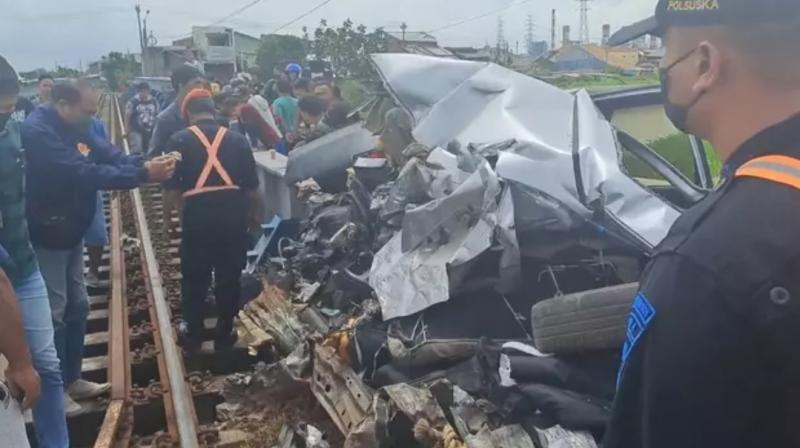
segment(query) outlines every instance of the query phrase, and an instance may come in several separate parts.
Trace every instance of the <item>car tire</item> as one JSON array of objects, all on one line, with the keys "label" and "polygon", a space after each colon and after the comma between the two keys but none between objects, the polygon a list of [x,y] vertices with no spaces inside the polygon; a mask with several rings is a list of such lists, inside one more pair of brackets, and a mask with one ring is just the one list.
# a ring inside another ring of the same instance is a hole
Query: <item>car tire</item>
[{"label": "car tire", "polygon": [[570,294],[545,300],[532,307],[532,320],[534,343],[539,350],[546,353],[565,354],[588,351],[622,348],[626,335],[627,320],[638,289],[638,282],[610,287]]}]

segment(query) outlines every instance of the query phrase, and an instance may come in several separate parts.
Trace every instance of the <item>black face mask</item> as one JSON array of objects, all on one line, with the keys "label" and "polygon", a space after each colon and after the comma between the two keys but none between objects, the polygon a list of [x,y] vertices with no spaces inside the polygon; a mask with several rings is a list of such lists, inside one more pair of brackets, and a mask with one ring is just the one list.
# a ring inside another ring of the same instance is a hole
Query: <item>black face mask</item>
[{"label": "black face mask", "polygon": [[688,133],[688,118],[690,110],[702,97],[705,92],[702,92],[686,105],[679,105],[671,102],[669,99],[670,84],[669,79],[669,72],[679,64],[687,60],[696,50],[695,48],[671,64],[667,67],[659,69],[662,97],[665,111],[667,116],[676,128],[684,133]]},{"label": "black face mask", "polygon": [[10,120],[13,113],[11,112],[7,112],[9,113],[0,113],[0,132],[4,132],[7,122]]}]

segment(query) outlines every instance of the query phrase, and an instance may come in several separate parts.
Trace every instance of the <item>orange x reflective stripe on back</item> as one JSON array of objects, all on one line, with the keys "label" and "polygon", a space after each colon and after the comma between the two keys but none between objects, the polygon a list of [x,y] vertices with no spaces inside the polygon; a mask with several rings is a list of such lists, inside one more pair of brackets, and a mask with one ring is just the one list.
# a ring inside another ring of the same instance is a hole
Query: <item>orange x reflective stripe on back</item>
[{"label": "orange x reflective stripe on back", "polygon": [[760,157],[747,162],[736,171],[735,177],[752,177],[786,185],[800,189],[800,160],[792,157],[777,155],[770,155],[768,156]]},{"label": "orange x reflective stripe on back", "polygon": [[[205,148],[207,153],[207,161],[193,189],[184,193],[184,197],[221,190],[239,189],[239,187],[233,183],[229,175],[218,159],[218,153],[223,139],[227,132],[226,128],[222,127],[219,129],[212,144],[197,126],[193,126],[188,129],[198,138]],[[224,185],[211,187],[205,186],[212,171],[215,170],[222,180]]]}]

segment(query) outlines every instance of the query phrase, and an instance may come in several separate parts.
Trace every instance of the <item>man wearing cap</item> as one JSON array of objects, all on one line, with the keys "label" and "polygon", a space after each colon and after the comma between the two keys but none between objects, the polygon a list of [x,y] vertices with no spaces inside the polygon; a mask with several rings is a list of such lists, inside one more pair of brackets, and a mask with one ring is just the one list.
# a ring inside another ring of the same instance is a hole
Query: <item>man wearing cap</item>
[{"label": "man wearing cap", "polygon": [[740,0],[660,1],[654,18],[622,30],[611,41],[615,44],[648,33],[662,36],[667,47],[660,71],[666,112],[677,128],[708,140],[725,164],[721,185],[679,219],[655,252],[642,278],[629,321],[612,418],[603,446],[607,448],[700,447],[800,447],[800,254],[800,208],[800,41],[795,37],[800,27],[800,3],[796,0]]},{"label": "man wearing cap", "polygon": [[213,270],[218,318],[215,339],[215,350],[223,350],[231,347],[236,339],[232,326],[241,291],[240,276],[245,265],[248,246],[248,227],[260,224],[260,210],[257,192],[258,182],[254,157],[246,138],[219,125],[215,118],[215,105],[210,93],[204,89],[195,89],[188,93],[183,101],[181,110],[190,127],[174,135],[166,145],[168,150],[181,153],[170,188],[180,189],[183,199],[183,228],[181,250],[182,290],[182,313],[186,325],[182,339],[185,348],[190,353],[199,349],[202,342],[203,324],[203,309]]}]

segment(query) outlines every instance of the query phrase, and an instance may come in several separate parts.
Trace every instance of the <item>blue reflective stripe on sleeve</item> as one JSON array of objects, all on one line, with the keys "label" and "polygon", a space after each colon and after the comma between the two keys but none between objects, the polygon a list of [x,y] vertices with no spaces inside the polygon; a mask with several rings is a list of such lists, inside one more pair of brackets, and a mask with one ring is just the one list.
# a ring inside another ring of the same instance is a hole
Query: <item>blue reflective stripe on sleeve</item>
[{"label": "blue reflective stripe on sleeve", "polygon": [[644,294],[639,292],[634,301],[630,315],[628,320],[626,341],[623,347],[622,354],[622,363],[618,375],[618,384],[620,382],[625,365],[636,344],[656,315],[656,310]]}]

